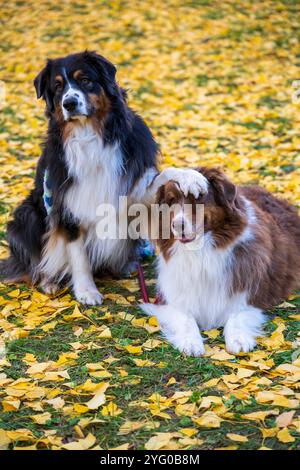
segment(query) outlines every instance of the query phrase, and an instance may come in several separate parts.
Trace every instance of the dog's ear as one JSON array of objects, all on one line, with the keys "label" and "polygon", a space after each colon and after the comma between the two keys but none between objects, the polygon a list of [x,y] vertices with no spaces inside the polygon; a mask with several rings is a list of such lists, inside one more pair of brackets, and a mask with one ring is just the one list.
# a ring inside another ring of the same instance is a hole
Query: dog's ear
[{"label": "dog's ear", "polygon": [[48,60],[46,65],[36,77],[34,80],[34,84],[36,91],[37,98],[39,99],[42,97],[46,101],[47,111],[53,112],[54,110],[53,95],[50,88],[51,66],[51,60]]},{"label": "dog's ear", "polygon": [[156,204],[160,205],[165,203],[165,187],[163,184],[162,187],[161,185],[157,191],[156,196]]},{"label": "dog's ear", "polygon": [[213,190],[214,196],[216,201],[219,205],[228,209],[232,209],[235,207],[235,203],[237,194],[237,188],[225,175],[222,171],[216,168],[201,168],[200,171],[208,180]]},{"label": "dog's ear", "polygon": [[115,95],[116,93],[119,95],[121,94],[117,85],[116,80],[116,73],[117,69],[111,62],[104,57],[94,51],[85,51],[84,56],[85,60],[89,63],[95,68],[98,73],[101,84],[105,84],[107,89],[110,94]]}]

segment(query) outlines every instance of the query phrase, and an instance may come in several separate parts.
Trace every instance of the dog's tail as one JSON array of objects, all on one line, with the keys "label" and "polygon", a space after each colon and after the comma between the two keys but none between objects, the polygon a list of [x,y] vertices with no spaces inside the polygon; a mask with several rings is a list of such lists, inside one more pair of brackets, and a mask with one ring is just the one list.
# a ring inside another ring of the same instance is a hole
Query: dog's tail
[{"label": "dog's tail", "polygon": [[34,275],[36,266],[40,257],[43,236],[45,231],[45,224],[43,214],[38,205],[38,194],[36,195],[32,192],[15,211],[12,219],[7,226],[7,240],[10,252],[8,259],[0,260],[0,277],[7,282],[28,282]]},{"label": "dog's tail", "polygon": [[0,260],[0,280],[9,283],[29,283],[29,277],[23,264],[12,254],[8,258]]}]

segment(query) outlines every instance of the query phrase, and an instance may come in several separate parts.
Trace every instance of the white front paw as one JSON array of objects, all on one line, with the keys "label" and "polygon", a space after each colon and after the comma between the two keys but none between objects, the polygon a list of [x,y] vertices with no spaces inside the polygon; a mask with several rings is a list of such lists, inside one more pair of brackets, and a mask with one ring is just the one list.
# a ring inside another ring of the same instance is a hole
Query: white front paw
[{"label": "white front paw", "polygon": [[173,337],[171,341],[172,345],[176,348],[181,352],[189,356],[200,356],[204,354],[205,353],[205,349],[203,341],[200,335],[190,336],[185,336],[180,335]]},{"label": "white front paw", "polygon": [[91,287],[89,286],[85,288],[82,287],[78,288],[74,288],[74,293],[76,298],[80,303],[88,305],[98,305],[102,304],[103,300],[103,296],[100,293],[96,287]]},{"label": "white front paw", "polygon": [[176,181],[179,185],[181,190],[186,197],[190,192],[197,200],[200,195],[207,193],[208,189],[208,182],[206,178],[199,172],[195,170],[191,169],[168,169],[173,171],[173,173],[170,173],[170,178]]},{"label": "white front paw", "polygon": [[248,333],[242,332],[238,332],[240,333],[235,333],[230,335],[226,335],[225,338],[226,346],[226,350],[230,353],[234,354],[238,354],[242,352],[246,353],[252,351],[254,348],[256,344],[256,340],[254,336]]}]

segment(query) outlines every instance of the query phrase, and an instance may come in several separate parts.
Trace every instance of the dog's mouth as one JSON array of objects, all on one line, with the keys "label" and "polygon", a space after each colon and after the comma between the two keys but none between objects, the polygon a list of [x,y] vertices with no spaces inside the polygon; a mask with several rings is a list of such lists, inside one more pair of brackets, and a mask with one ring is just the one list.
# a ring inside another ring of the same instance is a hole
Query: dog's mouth
[{"label": "dog's mouth", "polygon": [[85,113],[80,113],[76,112],[76,113],[69,114],[68,119],[68,121],[77,120],[75,119],[81,120],[85,119],[89,117],[89,114]]},{"label": "dog's mouth", "polygon": [[188,235],[190,236],[184,235],[180,238],[179,239],[180,242],[184,244],[190,243],[191,242],[195,240],[196,238],[196,234],[192,234],[194,235]]}]

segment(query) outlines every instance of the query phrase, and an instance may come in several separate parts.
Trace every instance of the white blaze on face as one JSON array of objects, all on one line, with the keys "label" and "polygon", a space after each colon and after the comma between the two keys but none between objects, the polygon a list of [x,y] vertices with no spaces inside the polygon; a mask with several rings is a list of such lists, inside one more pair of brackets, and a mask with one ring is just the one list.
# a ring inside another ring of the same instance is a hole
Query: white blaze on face
[{"label": "white blaze on face", "polygon": [[180,210],[176,212],[172,221],[171,229],[176,239],[177,238],[181,238],[185,236],[188,237],[192,237],[194,234],[192,219],[192,204],[184,204]]},{"label": "white blaze on face", "polygon": [[[71,116],[74,118],[79,117],[83,115],[88,115],[88,110],[87,101],[85,95],[78,87],[72,86],[67,77],[66,72],[64,68],[63,73],[66,83],[66,88],[61,101],[63,115],[65,120],[68,120]],[[73,98],[77,100],[77,104],[75,112],[70,113],[64,106],[64,102],[65,104],[68,99]]]}]

